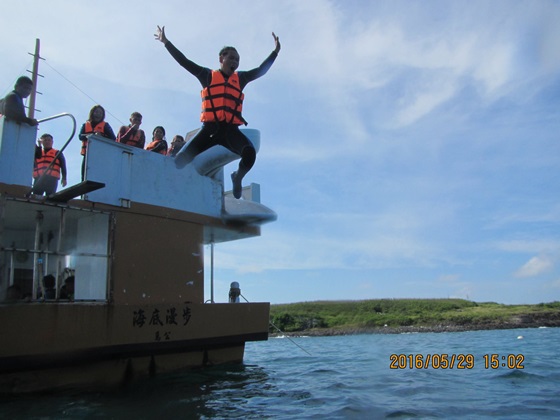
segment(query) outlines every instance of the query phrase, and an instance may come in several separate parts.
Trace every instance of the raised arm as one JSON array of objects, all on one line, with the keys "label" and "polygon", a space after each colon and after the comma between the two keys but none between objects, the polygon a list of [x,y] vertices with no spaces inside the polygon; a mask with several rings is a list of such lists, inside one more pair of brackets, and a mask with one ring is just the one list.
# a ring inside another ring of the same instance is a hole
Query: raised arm
[{"label": "raised arm", "polygon": [[154,34],[156,40],[157,40],[165,44],[168,41],[165,35],[165,26],[160,27],[158,24],[157,27],[156,34]]},{"label": "raised arm", "polygon": [[184,68],[193,75],[200,81],[201,85],[206,86],[209,78],[210,70],[197,64],[190,60],[168,40],[165,34],[165,26],[160,27],[158,24],[156,34],[154,34],[156,40],[162,42],[173,58]]},{"label": "raised arm", "polygon": [[281,43],[280,45],[279,37],[276,36],[274,32],[272,32],[272,35],[274,39],[275,43],[275,48],[274,53],[275,51],[277,55],[278,54],[281,48]]},{"label": "raised arm", "polygon": [[261,77],[266,74],[276,59],[281,48],[279,37],[277,37],[273,31],[272,35],[274,39],[275,43],[275,48],[273,52],[266,58],[260,66],[251,70],[247,71],[239,71],[241,87],[242,89],[250,82]]}]

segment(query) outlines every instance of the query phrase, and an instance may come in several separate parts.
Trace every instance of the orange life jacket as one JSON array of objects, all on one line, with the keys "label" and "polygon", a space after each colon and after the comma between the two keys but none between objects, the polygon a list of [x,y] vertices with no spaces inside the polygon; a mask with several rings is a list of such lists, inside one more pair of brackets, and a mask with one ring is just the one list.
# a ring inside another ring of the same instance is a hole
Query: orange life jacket
[{"label": "orange life jacket", "polygon": [[[33,178],[37,179],[44,174],[48,167],[54,159],[58,151],[52,148],[47,151],[41,150],[41,158],[36,159],[33,172]],[[59,158],[55,160],[57,161],[52,165],[47,174],[56,178],[60,180],[61,167]]]},{"label": "orange life jacket", "polygon": [[247,124],[241,115],[244,96],[240,88],[239,77],[238,73],[234,72],[226,81],[222,73],[217,70],[213,70],[210,85],[201,91],[202,103],[201,122],[225,122],[236,125]]},{"label": "orange life jacket", "polygon": [[155,150],[156,153],[159,153],[163,155],[167,155],[167,149],[168,151],[167,142],[163,140],[153,140],[146,148],[146,150],[151,151],[161,144],[163,144],[164,145],[157,149],[159,150]]},{"label": "orange life jacket", "polygon": [[143,131],[139,129],[137,129],[135,134],[127,139],[128,140],[122,140],[122,138],[120,138],[120,132],[119,134],[119,138],[116,140],[120,143],[136,147],[142,147],[141,143]]},{"label": "orange life jacket", "polygon": [[[105,125],[105,121],[100,122],[93,127],[90,121],[86,121],[84,131],[82,134],[90,134],[96,132],[100,133],[104,133]],[[82,142],[81,155],[85,155],[86,154],[87,144],[87,140]]]}]

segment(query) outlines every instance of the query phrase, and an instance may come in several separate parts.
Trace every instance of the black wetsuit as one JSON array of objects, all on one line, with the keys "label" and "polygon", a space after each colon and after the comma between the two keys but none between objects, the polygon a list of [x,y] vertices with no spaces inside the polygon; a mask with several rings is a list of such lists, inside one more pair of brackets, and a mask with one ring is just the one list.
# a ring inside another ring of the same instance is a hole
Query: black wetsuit
[{"label": "black wetsuit", "polygon": [[[189,143],[175,157],[177,166],[182,167],[191,162],[196,155],[216,145],[221,145],[242,157],[241,163],[247,171],[253,166],[256,156],[255,150],[251,142],[239,129],[237,125],[224,122],[205,122],[201,129]],[[199,80],[203,89],[211,84],[212,70],[201,66],[186,58],[171,42],[167,40],[165,47],[177,62]],[[259,67],[248,71],[238,71],[241,91],[250,82],[266,74],[276,59],[277,54],[274,50]],[[222,72],[225,80],[229,77]]]}]

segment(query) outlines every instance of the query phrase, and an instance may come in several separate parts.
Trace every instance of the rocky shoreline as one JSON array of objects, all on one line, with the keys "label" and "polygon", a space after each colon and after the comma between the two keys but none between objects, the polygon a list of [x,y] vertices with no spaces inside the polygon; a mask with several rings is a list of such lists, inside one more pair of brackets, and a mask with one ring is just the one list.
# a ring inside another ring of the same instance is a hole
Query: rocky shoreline
[{"label": "rocky shoreline", "polygon": [[282,335],[295,337],[300,336],[333,336],[363,334],[394,334],[417,333],[435,333],[458,332],[484,330],[493,330],[510,329],[527,328],[560,327],[560,314],[554,316],[539,314],[528,314],[517,316],[507,321],[501,322],[492,322],[477,324],[457,324],[424,326],[370,327],[351,327],[311,329],[297,332],[273,333],[269,334],[270,337],[282,336]]}]

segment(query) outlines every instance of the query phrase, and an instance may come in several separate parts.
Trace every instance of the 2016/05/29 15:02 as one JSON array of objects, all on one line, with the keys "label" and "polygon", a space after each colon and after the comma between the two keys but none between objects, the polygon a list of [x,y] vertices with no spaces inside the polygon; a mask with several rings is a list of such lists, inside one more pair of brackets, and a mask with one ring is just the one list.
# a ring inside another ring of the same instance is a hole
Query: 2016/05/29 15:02
[{"label": "2016/05/29 15:02", "polygon": [[501,367],[511,369],[524,369],[523,363],[525,358],[523,354],[510,354],[506,355],[492,354],[486,354],[482,356],[484,360],[485,369],[497,369]]},{"label": "2016/05/29 15:02", "polygon": [[[437,369],[473,369],[475,366],[475,358],[473,354],[444,354],[391,354],[390,359],[390,369],[426,369],[430,368]],[[505,368],[512,369],[524,369],[523,363],[525,358],[523,354],[510,354],[506,355],[492,354],[483,354],[484,369],[491,369]]]}]

